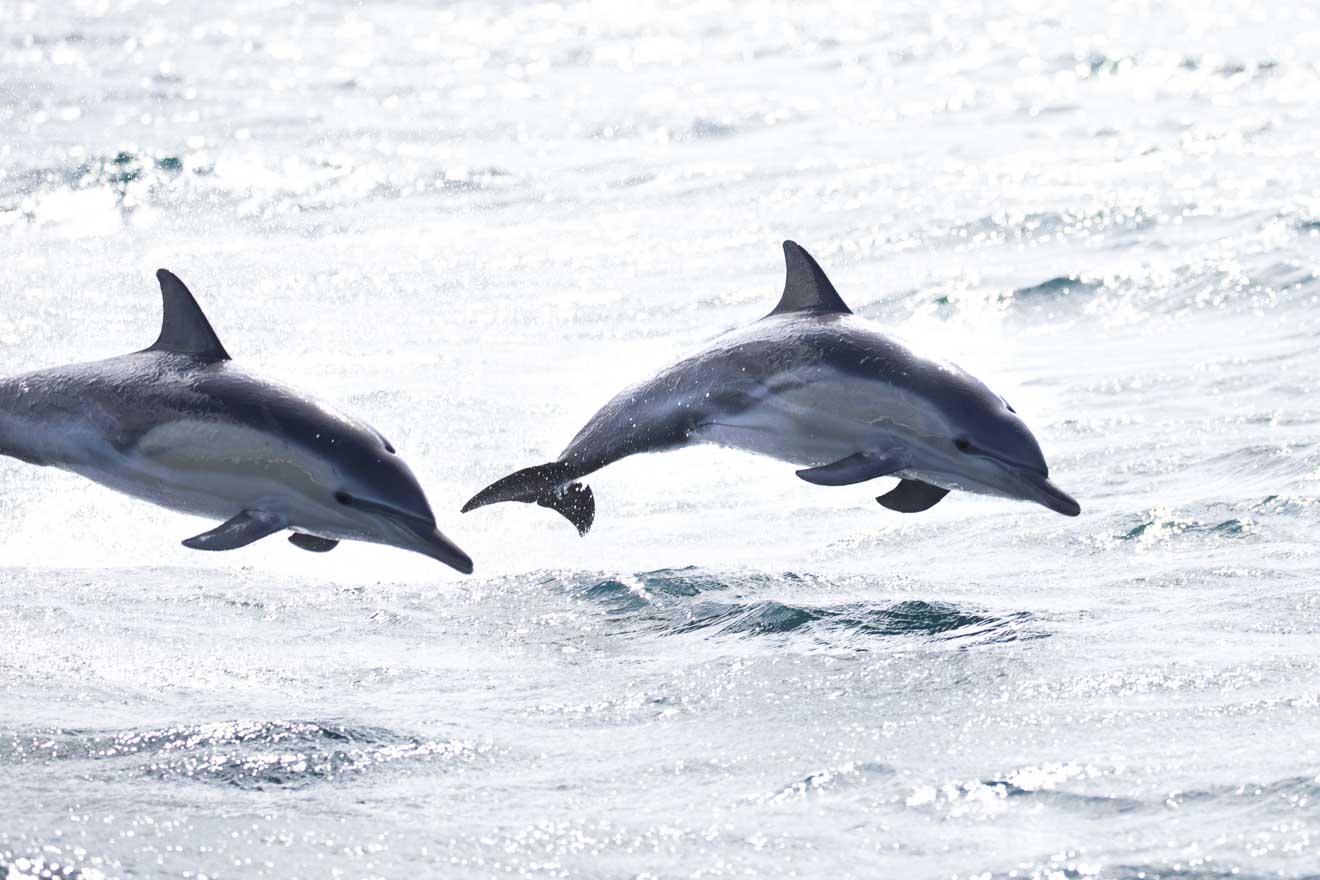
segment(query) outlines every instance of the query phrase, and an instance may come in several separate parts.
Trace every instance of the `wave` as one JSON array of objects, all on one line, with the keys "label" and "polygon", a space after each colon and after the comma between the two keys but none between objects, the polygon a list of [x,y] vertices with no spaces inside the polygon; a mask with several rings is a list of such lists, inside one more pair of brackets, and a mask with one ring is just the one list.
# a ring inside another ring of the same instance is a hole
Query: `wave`
[{"label": "wave", "polygon": [[1196,73],[1217,78],[1245,77],[1248,81],[1273,76],[1280,68],[1280,63],[1272,58],[1230,60],[1217,55],[1198,56],[1186,55],[1179,57],[1174,54],[1163,52],[1151,54],[1114,55],[1094,51],[1055,56],[1055,69],[1059,71],[1070,70],[1080,79],[1100,77],[1120,76],[1137,69],[1164,69],[1171,72]]},{"label": "wave", "polygon": [[1094,293],[1103,286],[1099,280],[1087,280],[1077,276],[1058,276],[1035,285],[1014,290],[1012,296],[1014,300],[1045,298],[1055,298]]},{"label": "wave", "polygon": [[1173,806],[1179,806],[1200,803],[1219,803],[1227,801],[1241,803],[1244,798],[1252,800],[1255,805],[1267,807],[1277,805],[1285,812],[1292,814],[1298,805],[1320,800],[1320,777],[1298,775],[1264,783],[1249,783],[1223,784],[1171,792],[1160,802]]},{"label": "wave", "polygon": [[1149,801],[1128,796],[1109,794],[1091,794],[1048,787],[1027,787],[1009,780],[989,780],[981,784],[999,790],[1006,799],[1026,798],[1085,813],[1090,816],[1127,814],[1158,807]]},{"label": "wave", "polygon": [[881,779],[891,779],[897,775],[895,768],[885,764],[873,762],[849,762],[842,765],[814,772],[795,782],[788,784],[772,794],[753,799],[762,803],[781,803],[811,798],[818,795],[864,784]]},{"label": "wave", "polygon": [[1088,819],[1099,819],[1128,814],[1166,814],[1171,810],[1187,810],[1199,805],[1218,808],[1228,804],[1271,812],[1276,809],[1283,816],[1294,816],[1298,805],[1314,801],[1320,794],[1320,782],[1310,776],[1296,776],[1261,784],[1246,783],[1217,785],[1204,788],[1160,793],[1149,797],[1081,790],[1088,781],[1116,775],[1113,770],[1074,763],[1026,766],[1002,777],[916,787],[904,801],[908,807],[958,813],[977,807],[1021,801],[1030,808],[1046,805],[1077,814]]},{"label": "wave", "polygon": [[989,779],[958,783],[947,783],[937,788],[929,785],[916,788],[904,801],[908,808],[926,809],[962,815],[970,811],[986,810],[997,811],[1005,802],[1028,801],[1033,806],[1048,805],[1081,814],[1087,818],[1103,818],[1158,809],[1161,803],[1124,796],[1078,792],[1057,788],[1052,785],[1044,787],[1025,787],[1006,779]]},{"label": "wave", "polygon": [[370,162],[339,154],[289,156],[279,162],[251,159],[234,153],[217,158],[202,148],[178,152],[145,152],[133,149],[58,166],[14,170],[0,179],[0,225],[85,225],[88,211],[95,211],[109,228],[127,221],[142,209],[208,209],[246,218],[328,210],[378,200],[392,200],[425,193],[472,193],[512,188],[513,172],[498,166],[472,167],[455,165],[438,169],[422,162]]},{"label": "wave", "polygon": [[1115,536],[1118,541],[1134,541],[1148,544],[1182,537],[1241,538],[1254,533],[1253,525],[1248,521],[1236,518],[1231,518],[1216,522],[1177,518],[1163,511],[1150,511],[1135,525],[1127,531]]},{"label": "wave", "polygon": [[217,723],[109,733],[93,731],[63,730],[47,733],[0,737],[0,763],[70,761],[113,762],[121,772],[168,780],[190,780],[254,790],[270,787],[292,788],[359,775],[378,768],[401,763],[464,761],[489,751],[486,745],[462,740],[433,740],[399,734],[384,729],[305,721],[230,721]]},{"label": "wave", "polygon": [[989,215],[948,227],[937,237],[954,244],[973,242],[980,244],[1007,243],[1040,240],[1054,240],[1060,237],[1084,237],[1090,239],[1100,234],[1111,236],[1118,234],[1128,235],[1150,230],[1160,223],[1161,210],[1141,205],[1116,205],[1098,208],[1014,213],[1004,212]]},{"label": "wave", "polygon": [[[988,310],[1031,325],[1064,317],[1092,320],[1129,316],[1132,321],[1197,313],[1257,311],[1291,307],[1308,308],[1320,291],[1320,280],[1306,259],[1309,238],[1320,233],[1320,221],[1295,214],[1253,214],[1247,217],[1206,217],[1198,221],[1223,227],[1221,233],[1269,243],[1255,250],[1244,247],[1230,263],[1211,249],[1189,253],[1179,265],[1138,265],[1130,260],[1105,260],[1100,273],[1093,258],[1080,265],[1064,265],[1042,279],[1011,286],[957,278],[902,291],[866,306],[863,313],[878,320],[901,323],[917,313],[949,318],[964,312],[980,315]],[[1170,218],[1196,214],[1196,206],[1149,204],[1074,211],[994,214],[963,222],[935,224],[908,239],[877,239],[865,248],[885,256],[917,247],[991,251],[1001,245],[1074,241],[1069,250],[1117,249],[1135,245],[1162,250],[1178,246],[1175,232],[1166,237],[1163,230]],[[1278,231],[1292,228],[1296,239],[1280,248]]]},{"label": "wave", "polygon": [[[1276,539],[1293,530],[1309,528],[1319,510],[1315,496],[1296,494],[1270,494],[1207,502],[1180,508],[1156,507],[1125,517],[1111,539],[1119,543],[1133,543],[1143,546],[1176,542],[1187,544],[1232,541],[1257,541],[1268,535]],[[1228,462],[1239,462],[1235,468],[1221,464],[1205,473],[1230,474],[1234,480],[1254,479],[1263,485],[1300,478],[1293,463],[1284,462],[1278,475],[1270,473],[1268,467],[1263,475],[1240,461],[1238,456],[1222,456]]]},{"label": "wave", "polygon": [[9,752],[11,757],[39,760],[78,758],[101,759],[141,754],[254,743],[267,745],[308,744],[321,740],[333,742],[373,744],[401,741],[403,737],[382,729],[300,721],[259,721],[237,720],[233,721],[155,729],[109,732],[74,729],[59,730],[49,734],[35,734],[28,737],[10,737],[0,754]]},{"label": "wave", "polygon": [[1038,637],[1044,634],[1023,629],[1033,618],[1027,611],[999,615],[974,613],[947,603],[908,600],[886,605],[875,606],[859,604],[818,607],[793,606],[774,601],[764,601],[741,604],[702,604],[690,610],[688,620],[669,629],[675,635],[704,630],[725,634],[756,636],[812,629],[822,634],[837,633],[877,637],[919,636],[937,640],[975,640],[998,642]]},{"label": "wave", "polygon": [[[749,574],[722,578],[694,568],[643,573],[634,577],[604,579],[579,591],[580,597],[605,608],[611,619],[642,627],[668,637],[703,632],[719,636],[756,637],[803,633],[824,639],[916,637],[949,642],[1002,642],[1043,637],[1047,634],[1034,627],[1034,617],[1027,612],[990,613],[941,602],[905,600],[888,603],[848,603],[832,605],[809,605],[758,597],[754,594],[787,585],[798,590],[815,580],[794,574],[779,575]],[[736,597],[722,602],[709,596],[722,592],[736,592]]]},{"label": "wave", "polygon": [[1099,875],[1084,859],[1076,867],[1053,860],[1035,869],[1025,865],[1010,871],[987,871],[977,876],[990,880],[1095,880],[1098,876],[1108,880],[1250,880],[1252,875],[1243,874],[1239,869],[1219,869],[1204,867],[1191,867],[1181,860],[1176,860],[1163,864],[1150,863],[1146,864],[1106,865]]}]

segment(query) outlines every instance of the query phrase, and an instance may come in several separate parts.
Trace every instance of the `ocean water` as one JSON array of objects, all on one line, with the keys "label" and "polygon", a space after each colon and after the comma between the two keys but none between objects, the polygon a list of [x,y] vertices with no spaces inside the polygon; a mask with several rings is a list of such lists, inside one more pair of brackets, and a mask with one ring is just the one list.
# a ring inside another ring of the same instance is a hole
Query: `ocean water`
[{"label": "ocean water", "polygon": [[[132,501],[59,472],[0,462],[0,877],[363,878],[1247,878],[1320,876],[1320,149],[1320,11],[1244,1],[1080,4],[686,2],[682,3],[14,2],[0,3],[0,367],[6,373],[114,355],[150,344],[160,316],[153,270],[168,266],[190,283],[234,356],[365,416],[393,440],[424,482],[444,530],[477,560],[470,578],[416,555],[357,544],[317,557],[273,539],[230,554],[195,554],[178,543],[209,525]],[[781,464],[711,448],[632,458],[593,475],[598,524],[585,540],[548,510],[508,503],[460,516],[462,501],[505,472],[550,459],[614,390],[772,308],[782,283],[782,239],[810,248],[857,312],[975,372],[1011,401],[1040,437],[1056,481],[1083,504],[1077,520],[1021,503],[954,495],[923,515],[891,514],[872,500],[887,485],[815,488]]]}]

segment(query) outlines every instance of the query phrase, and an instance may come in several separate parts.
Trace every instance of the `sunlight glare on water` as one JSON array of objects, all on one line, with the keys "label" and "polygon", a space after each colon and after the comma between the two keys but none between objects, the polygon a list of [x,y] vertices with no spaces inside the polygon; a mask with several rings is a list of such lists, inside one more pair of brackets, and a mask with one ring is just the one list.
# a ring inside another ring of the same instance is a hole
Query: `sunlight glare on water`
[{"label": "sunlight glare on water", "polygon": [[[184,277],[236,359],[329,399],[378,426],[417,471],[444,530],[477,561],[469,579],[420,556],[355,543],[315,556],[273,539],[229,554],[194,554],[178,542],[213,525],[156,509],[58,472],[0,461],[0,877],[517,877],[1298,878],[1316,874],[1320,686],[1318,345],[1320,15],[1304,4],[1199,3],[547,3],[135,2],[0,5],[0,349],[5,374],[121,354],[150,344],[159,325],[158,266]],[[1021,503],[955,494],[921,516],[891,514],[874,503],[888,482],[833,489],[807,485],[781,463],[708,448],[628,459],[592,476],[598,522],[585,540],[546,509],[507,503],[460,516],[462,502],[500,475],[554,458],[588,416],[625,384],[770,311],[783,284],[780,242],[791,237],[814,253],[852,308],[921,348],[965,365],[1011,402],[1039,436],[1054,478],[1083,505],[1077,520]]]}]

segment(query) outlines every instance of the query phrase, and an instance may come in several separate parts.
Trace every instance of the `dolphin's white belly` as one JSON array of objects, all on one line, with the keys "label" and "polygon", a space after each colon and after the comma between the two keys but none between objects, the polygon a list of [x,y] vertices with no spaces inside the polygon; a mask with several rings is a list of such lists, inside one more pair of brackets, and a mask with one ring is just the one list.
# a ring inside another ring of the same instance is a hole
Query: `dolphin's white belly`
[{"label": "dolphin's white belly", "polygon": [[830,418],[801,418],[799,414],[784,411],[781,407],[758,407],[702,423],[691,435],[691,441],[738,449],[799,465],[818,465],[838,460],[859,450],[860,434]]},{"label": "dolphin's white belly", "polygon": [[795,464],[815,466],[830,463],[859,452],[894,452],[914,430],[928,430],[929,416],[916,400],[888,383],[831,372],[822,376],[817,374],[799,383],[786,384],[785,390],[768,392],[748,409],[710,416],[692,433],[690,440],[735,448]]},{"label": "dolphin's white belly", "polygon": [[70,470],[113,489],[182,513],[226,519],[245,509],[258,509],[285,516],[298,523],[334,515],[329,503],[335,487],[335,474],[322,461],[275,436],[238,425],[206,420],[180,420],[151,429],[134,446],[124,452],[103,448],[65,466]]}]

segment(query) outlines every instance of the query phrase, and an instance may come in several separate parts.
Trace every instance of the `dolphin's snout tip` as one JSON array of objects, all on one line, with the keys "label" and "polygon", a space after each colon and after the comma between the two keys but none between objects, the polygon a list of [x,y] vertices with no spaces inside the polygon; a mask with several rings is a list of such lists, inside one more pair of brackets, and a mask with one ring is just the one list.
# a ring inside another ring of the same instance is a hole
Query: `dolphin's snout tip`
[{"label": "dolphin's snout tip", "polygon": [[474,564],[472,558],[437,531],[438,540],[436,549],[435,558],[453,568],[461,573],[469,575],[474,572]]},{"label": "dolphin's snout tip", "polygon": [[1081,511],[1081,507],[1075,499],[1047,479],[1038,487],[1040,491],[1037,501],[1048,508],[1060,514],[1071,517],[1077,517]]},{"label": "dolphin's snout tip", "polygon": [[463,551],[440,535],[440,538],[429,555],[463,574],[470,575],[474,570],[473,560]]},{"label": "dolphin's snout tip", "polygon": [[432,528],[428,533],[419,532],[409,548],[436,560],[464,574],[473,574],[474,564],[472,558],[437,529]]},{"label": "dolphin's snout tip", "polygon": [[1026,499],[1033,501],[1053,511],[1066,516],[1075,517],[1081,513],[1080,505],[1074,498],[1054,484],[1048,477],[1029,471],[1020,471],[1018,475],[1022,484],[1027,488]]},{"label": "dolphin's snout tip", "polygon": [[1061,500],[1057,506],[1053,506],[1052,509],[1061,514],[1071,517],[1075,517],[1079,515],[1081,511],[1080,504],[1070,497],[1065,496],[1066,500]]}]

